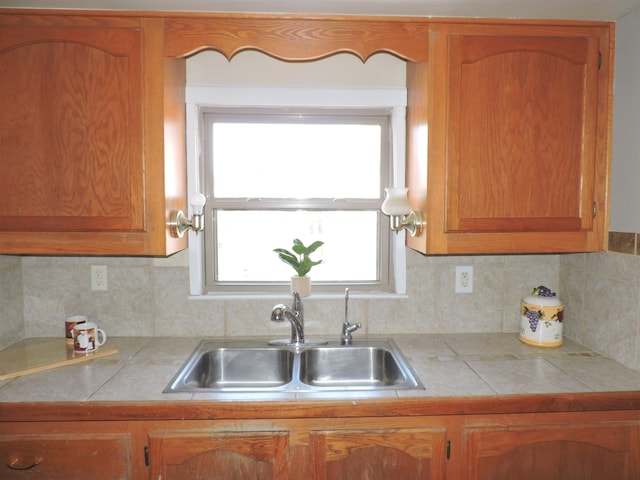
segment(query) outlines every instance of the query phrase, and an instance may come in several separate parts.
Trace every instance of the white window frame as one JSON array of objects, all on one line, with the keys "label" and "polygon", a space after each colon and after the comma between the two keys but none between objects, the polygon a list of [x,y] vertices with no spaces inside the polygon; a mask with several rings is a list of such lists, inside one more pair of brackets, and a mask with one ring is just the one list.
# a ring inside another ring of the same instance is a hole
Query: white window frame
[{"label": "white window frame", "polygon": [[[392,186],[404,186],[405,171],[406,105],[406,90],[402,88],[305,88],[259,87],[187,86],[186,92],[187,158],[187,178],[188,196],[202,191],[200,124],[200,110],[204,107],[298,107],[305,108],[322,107],[345,108],[382,108],[391,110],[392,138]],[[271,298],[277,295],[266,293],[234,293],[224,292],[203,294],[204,284],[204,249],[203,236],[189,231],[190,294],[195,297],[204,298]],[[405,233],[392,235],[389,255],[393,257],[395,292],[358,292],[358,296],[370,298],[406,295],[406,268]],[[314,297],[334,297],[340,294],[318,294],[314,293]]]}]

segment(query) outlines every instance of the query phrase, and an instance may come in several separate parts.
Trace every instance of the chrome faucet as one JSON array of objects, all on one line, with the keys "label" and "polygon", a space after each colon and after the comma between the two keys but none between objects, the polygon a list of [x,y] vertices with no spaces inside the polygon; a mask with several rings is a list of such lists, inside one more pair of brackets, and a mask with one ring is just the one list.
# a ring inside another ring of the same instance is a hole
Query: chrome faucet
[{"label": "chrome faucet", "polygon": [[342,326],[341,343],[343,345],[351,345],[353,340],[352,333],[361,328],[363,324],[359,323],[353,324],[349,323],[348,316],[349,289],[347,287],[345,290],[345,316],[344,321]]},{"label": "chrome faucet", "polygon": [[293,292],[293,309],[283,304],[280,304],[273,307],[271,315],[271,321],[278,322],[283,322],[285,318],[291,323],[291,337],[290,344],[297,345],[305,344],[304,335],[304,318],[302,301],[298,292]]}]

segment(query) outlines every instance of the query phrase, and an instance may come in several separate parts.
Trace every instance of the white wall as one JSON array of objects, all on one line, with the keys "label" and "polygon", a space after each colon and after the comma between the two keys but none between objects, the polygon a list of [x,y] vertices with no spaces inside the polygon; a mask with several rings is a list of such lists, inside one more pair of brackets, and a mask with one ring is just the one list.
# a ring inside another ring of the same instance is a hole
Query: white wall
[{"label": "white wall", "polygon": [[616,48],[613,144],[612,176],[611,187],[610,231],[623,232],[640,232],[640,140],[640,8],[619,19],[616,25]]},{"label": "white wall", "polygon": [[189,58],[187,62],[187,85],[259,86],[339,87],[346,88],[353,87],[404,88],[406,84],[405,75],[405,62],[389,54],[375,54],[364,63],[352,54],[338,54],[315,62],[283,62],[258,52],[248,51],[239,53],[229,62],[223,55],[213,51],[206,51]]}]

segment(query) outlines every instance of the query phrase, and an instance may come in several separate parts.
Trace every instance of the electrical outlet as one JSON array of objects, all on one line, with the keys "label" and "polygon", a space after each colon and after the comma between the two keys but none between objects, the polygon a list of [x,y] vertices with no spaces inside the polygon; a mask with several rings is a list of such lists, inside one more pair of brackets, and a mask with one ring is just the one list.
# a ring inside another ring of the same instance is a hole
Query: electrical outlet
[{"label": "electrical outlet", "polygon": [[107,265],[91,265],[91,283],[93,291],[108,291],[107,270]]},{"label": "electrical outlet", "polygon": [[456,266],[455,271],[455,293],[473,293],[473,266]]}]

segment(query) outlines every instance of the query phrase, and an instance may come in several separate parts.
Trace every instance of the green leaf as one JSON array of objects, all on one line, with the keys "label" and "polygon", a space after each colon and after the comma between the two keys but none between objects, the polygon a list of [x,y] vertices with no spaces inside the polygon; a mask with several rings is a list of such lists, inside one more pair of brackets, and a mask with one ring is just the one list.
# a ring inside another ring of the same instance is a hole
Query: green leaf
[{"label": "green leaf", "polygon": [[304,255],[305,254],[307,249],[306,248],[302,242],[298,239],[294,239],[293,246],[293,251],[298,254],[300,255]]},{"label": "green leaf", "polygon": [[316,241],[307,247],[306,252],[307,255],[309,255],[314,252],[325,243],[321,241]]},{"label": "green leaf", "polygon": [[288,251],[284,249],[275,249],[274,252],[278,253],[279,258],[285,263],[289,265],[295,269],[297,269],[299,265],[299,260],[295,255]]},{"label": "green leaf", "polygon": [[308,256],[325,243],[321,241],[317,241],[306,247],[300,239],[294,239],[292,248],[294,253],[288,250],[282,248],[278,248],[273,250],[283,262],[292,267],[296,272],[298,276],[302,277],[308,274],[312,267],[320,264],[323,260],[313,261]]}]

